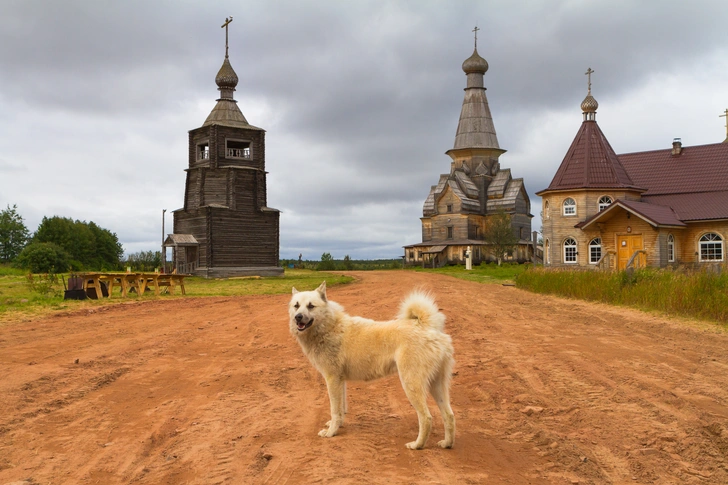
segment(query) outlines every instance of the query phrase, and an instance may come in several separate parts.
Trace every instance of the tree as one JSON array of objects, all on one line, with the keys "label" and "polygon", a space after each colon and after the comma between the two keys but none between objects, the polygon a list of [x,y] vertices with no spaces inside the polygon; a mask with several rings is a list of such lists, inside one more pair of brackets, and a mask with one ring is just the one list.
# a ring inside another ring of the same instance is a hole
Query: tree
[{"label": "tree", "polygon": [[352,270],[353,268],[353,264],[349,255],[345,255],[343,262],[344,269],[347,270]]},{"label": "tree", "polygon": [[0,261],[5,262],[11,262],[19,255],[29,239],[29,231],[25,225],[22,217],[17,211],[17,206],[13,204],[12,208],[8,205],[6,209],[0,212]]},{"label": "tree", "polygon": [[335,269],[335,263],[333,257],[330,253],[323,253],[321,257],[321,262],[317,266],[317,270],[322,271],[329,271]]},{"label": "tree", "polygon": [[69,218],[55,216],[50,218],[44,217],[33,237],[33,242],[47,242],[56,244],[65,250],[70,256],[72,266],[90,269],[115,269],[119,267],[121,258],[123,254],[123,248],[116,235],[92,222],[88,223],[84,221],[73,220]]},{"label": "tree", "polygon": [[513,231],[510,215],[501,210],[489,218],[488,223],[484,232],[484,239],[489,250],[495,257],[499,266],[501,265],[504,255],[513,253],[517,245],[518,240]]},{"label": "tree", "polygon": [[33,273],[61,273],[67,271],[69,264],[69,254],[59,246],[52,243],[43,243],[35,242],[27,245],[16,259],[16,264],[21,267],[27,269]]},{"label": "tree", "polygon": [[133,271],[140,272],[152,271],[161,266],[161,251],[153,251],[143,251],[136,253],[129,254],[127,258],[123,263],[124,266],[131,267]]}]

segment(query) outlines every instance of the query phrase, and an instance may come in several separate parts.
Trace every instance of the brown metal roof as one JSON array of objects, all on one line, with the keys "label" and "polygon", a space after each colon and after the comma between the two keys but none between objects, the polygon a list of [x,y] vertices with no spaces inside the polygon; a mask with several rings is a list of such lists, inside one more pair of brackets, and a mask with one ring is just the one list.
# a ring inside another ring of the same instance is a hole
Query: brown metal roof
[{"label": "brown metal roof", "polygon": [[642,196],[645,202],[671,207],[682,221],[728,219],[728,143],[718,143],[707,145],[681,147],[680,155],[672,155],[672,149],[667,149],[619,155],[619,159],[634,181],[648,190]]},{"label": "brown metal roof", "polygon": [[647,189],[643,196],[687,193],[721,191],[728,190],[728,143],[717,143],[715,144],[683,147],[679,155],[673,156],[670,149],[631,153],[619,155],[619,159],[635,183]]},{"label": "brown metal roof", "polygon": [[596,122],[597,121],[588,120],[583,122],[553,179],[548,188],[538,194],[548,191],[588,188],[620,188],[642,190],[640,184],[633,182]]},{"label": "brown metal roof", "polygon": [[588,219],[574,226],[584,229],[594,223],[610,219],[614,214],[620,208],[636,215],[650,224],[654,226],[684,227],[686,226],[671,207],[663,205],[659,205],[651,203],[626,200],[617,200],[607,208]]}]

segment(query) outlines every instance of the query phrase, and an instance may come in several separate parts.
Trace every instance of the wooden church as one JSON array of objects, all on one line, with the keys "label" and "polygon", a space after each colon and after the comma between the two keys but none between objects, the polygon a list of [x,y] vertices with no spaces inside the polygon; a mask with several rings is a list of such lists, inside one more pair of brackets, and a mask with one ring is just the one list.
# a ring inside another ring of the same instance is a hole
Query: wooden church
[{"label": "wooden church", "polygon": [[283,269],[279,267],[279,211],[268,207],[265,162],[265,131],[248,123],[233,96],[238,78],[230,63],[228,53],[227,30],[231,17],[223,26],[226,30],[226,48],[224,61],[215,79],[221,96],[201,127],[189,131],[188,161],[183,208],[174,211],[174,233],[167,236],[164,246],[173,248],[173,265],[177,272],[210,278],[255,275],[283,275]]},{"label": "wooden church", "polygon": [[672,266],[705,267],[726,262],[725,243],[728,233],[728,135],[724,142],[699,146],[682,146],[681,139],[674,139],[671,148],[617,155],[596,122],[598,104],[591,94],[591,68],[586,73],[589,77],[588,93],[581,105],[583,122],[549,186],[537,193],[543,200],[544,264],[550,267],[622,270],[629,267],[663,267]]},{"label": "wooden church", "polygon": [[513,178],[510,169],[501,168],[499,158],[506,150],[500,149],[484,86],[484,75],[488,68],[488,62],[477,53],[477,36],[474,52],[462,65],[467,81],[465,92],[453,148],[445,152],[452,159],[449,173],[440,175],[437,185],[432,186],[423,206],[422,227],[422,242],[404,247],[406,265],[442,266],[448,264],[464,264],[468,249],[474,264],[496,259],[488,249],[484,235],[492,216],[502,211],[509,215],[513,232],[518,240],[517,249],[510,259],[521,262],[530,261],[532,255],[530,202],[522,178]]}]

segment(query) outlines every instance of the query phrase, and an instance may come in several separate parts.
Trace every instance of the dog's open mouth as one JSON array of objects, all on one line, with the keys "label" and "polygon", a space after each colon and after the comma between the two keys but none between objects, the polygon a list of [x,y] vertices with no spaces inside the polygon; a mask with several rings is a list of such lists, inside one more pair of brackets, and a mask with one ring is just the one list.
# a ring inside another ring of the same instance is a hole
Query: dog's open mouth
[{"label": "dog's open mouth", "polygon": [[304,323],[301,321],[297,322],[297,327],[298,331],[303,331],[310,327],[312,324],[314,320],[313,317],[312,319],[307,322],[309,323]]}]

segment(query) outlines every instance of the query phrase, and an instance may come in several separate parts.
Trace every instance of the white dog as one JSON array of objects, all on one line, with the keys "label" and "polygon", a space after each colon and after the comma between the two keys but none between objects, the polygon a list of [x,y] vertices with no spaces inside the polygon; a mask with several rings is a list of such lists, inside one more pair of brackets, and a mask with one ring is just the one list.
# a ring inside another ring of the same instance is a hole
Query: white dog
[{"label": "white dog", "polygon": [[432,429],[432,416],[427,405],[427,394],[431,394],[437,403],[444,422],[445,438],[438,443],[442,448],[450,448],[454,445],[455,421],[449,398],[449,386],[454,359],[451,338],[444,331],[445,316],[440,312],[432,297],[421,291],[415,291],[405,299],[395,320],[380,322],[347,315],[341,305],[327,299],[325,280],[316,290],[300,292],[293,288],[293,295],[289,305],[290,330],[313,365],[325,377],[330,401],[331,419],[319,434],[323,437],[333,437],[343,422],[346,404],[345,385],[346,380],[371,380],[398,372],[404,391],[417,413],[419,421],[419,432],[416,440],[405,445],[411,449],[420,449],[424,447]]}]

